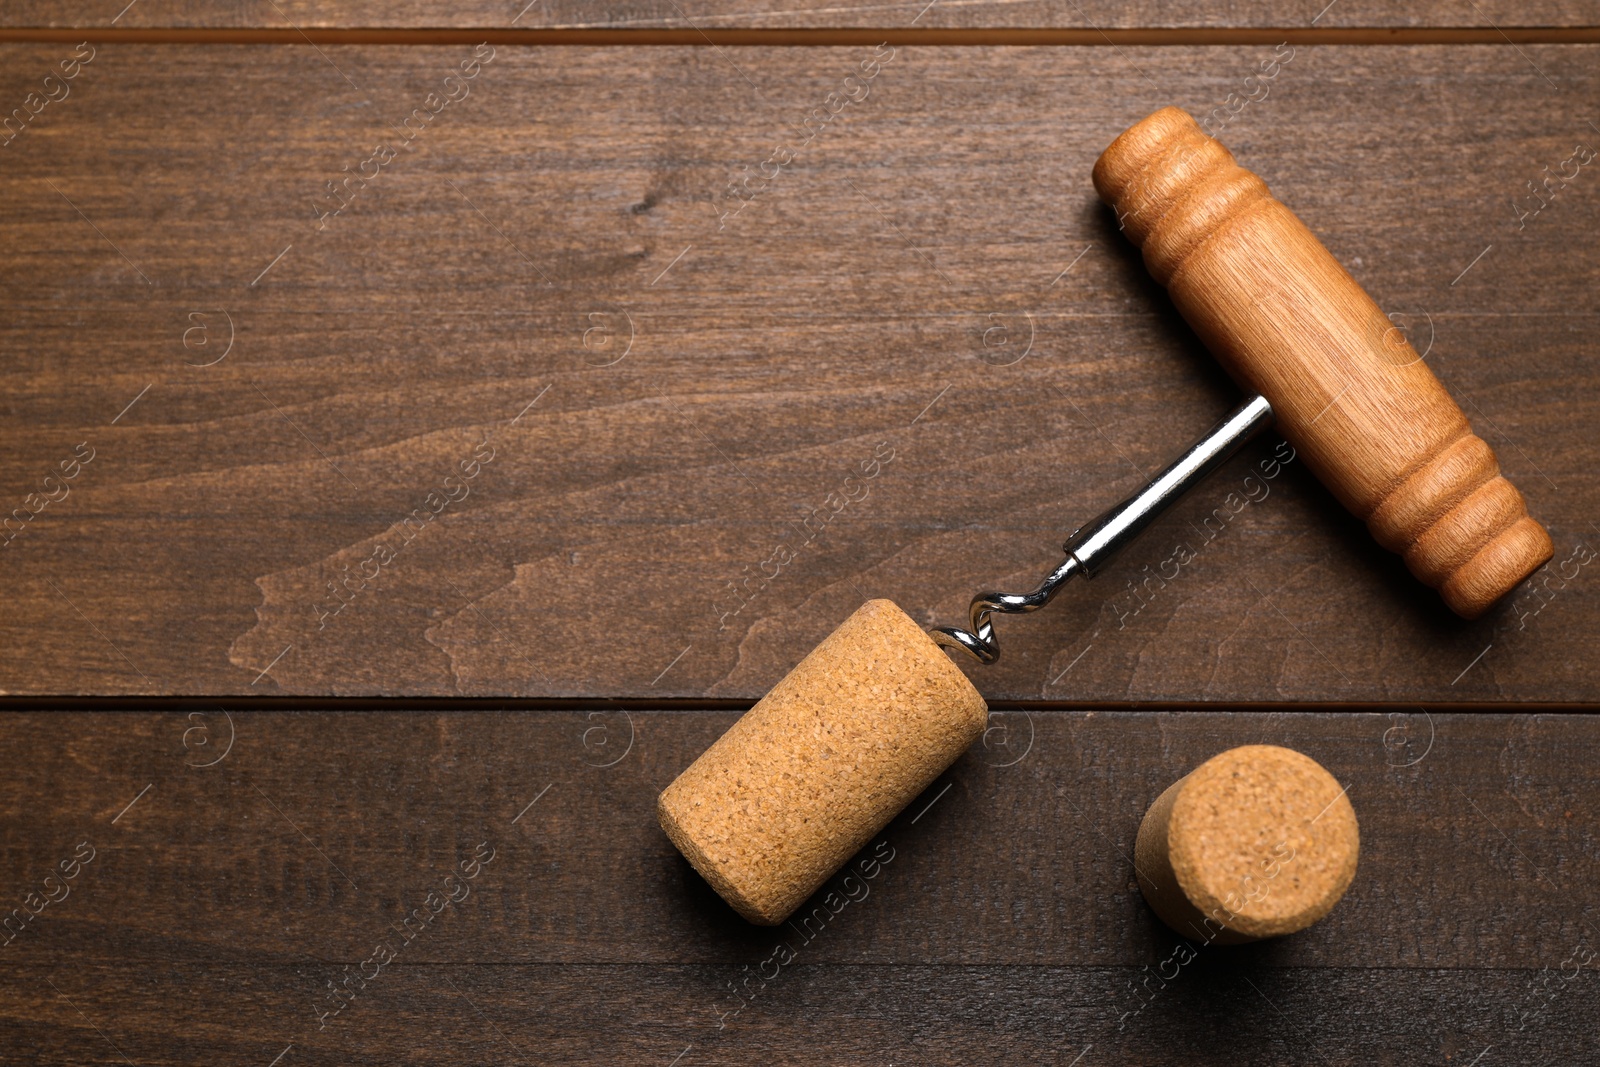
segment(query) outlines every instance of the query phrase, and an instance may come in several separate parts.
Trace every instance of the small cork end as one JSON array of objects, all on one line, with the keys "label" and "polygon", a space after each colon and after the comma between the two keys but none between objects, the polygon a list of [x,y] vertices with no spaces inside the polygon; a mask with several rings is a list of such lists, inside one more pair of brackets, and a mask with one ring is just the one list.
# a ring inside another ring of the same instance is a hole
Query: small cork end
[{"label": "small cork end", "polygon": [[911,618],[889,600],[870,600],[860,607],[661,793],[656,807],[663,830],[696,870],[745,919],[764,926],[781,923],[972,744],[987,724],[987,706],[965,675]]},{"label": "small cork end", "polygon": [[1141,888],[1155,913],[1179,934],[1202,943],[1233,944],[1292,933],[1310,926],[1331,910],[1353,881],[1359,853],[1358,821],[1344,791],[1325,769],[1305,755],[1278,746],[1254,745],[1229,750],[1209,760],[1165,792],[1151,808],[1141,826],[1136,850]]}]

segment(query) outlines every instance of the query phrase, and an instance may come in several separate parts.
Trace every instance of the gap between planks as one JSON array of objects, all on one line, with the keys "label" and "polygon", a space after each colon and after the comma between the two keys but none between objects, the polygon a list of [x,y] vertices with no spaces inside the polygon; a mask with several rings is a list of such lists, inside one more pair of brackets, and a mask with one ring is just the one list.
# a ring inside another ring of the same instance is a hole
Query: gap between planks
[{"label": "gap between planks", "polygon": [[1587,27],[1413,28],[1127,28],[1117,29],[1035,28],[919,28],[915,27],[841,28],[585,28],[581,29],[488,27],[470,28],[127,28],[105,27],[53,28],[0,28],[0,43],[66,42],[220,45],[451,45],[480,43],[539,46],[849,46],[878,44],[949,46],[1214,46],[1289,43],[1307,45],[1451,45],[1600,44],[1600,26]]},{"label": "gap between planks", "polygon": [[[234,695],[100,696],[0,694],[0,713],[39,711],[106,712],[184,712],[188,711],[293,712],[425,711],[444,712],[630,712],[653,713],[724,711],[743,713],[755,704],[755,699],[688,697],[637,698],[589,697],[480,697],[280,695],[246,696]],[[1322,701],[1270,701],[1211,703],[1202,701],[988,700],[990,712],[1067,713],[1095,712],[1153,714],[1181,712],[1259,714],[1367,714],[1397,712],[1587,715],[1600,713],[1600,701],[1555,702],[1471,701],[1418,703],[1414,701],[1354,702]]]}]

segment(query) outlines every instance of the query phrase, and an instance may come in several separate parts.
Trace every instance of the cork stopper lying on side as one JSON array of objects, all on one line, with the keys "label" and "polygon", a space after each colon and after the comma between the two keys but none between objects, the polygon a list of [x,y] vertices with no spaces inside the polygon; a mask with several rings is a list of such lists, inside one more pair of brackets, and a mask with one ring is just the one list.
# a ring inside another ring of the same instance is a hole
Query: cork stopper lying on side
[{"label": "cork stopper lying on side", "polygon": [[746,919],[763,925],[778,925],[964,752],[985,728],[988,708],[976,689],[925,632],[891,601],[879,599],[865,602],[672,783],[658,798],[658,818],[670,839],[715,890]]},{"label": "cork stopper lying on side", "polygon": [[1232,944],[1288,934],[1308,927],[1330,911],[1353,881],[1359,852],[1358,822],[1344,791],[1328,771],[1303,754],[1277,746],[1251,744],[1216,755],[1165,791],[1144,816],[1134,854],[1140,886],[1151,909],[1179,935],[1203,943]]}]

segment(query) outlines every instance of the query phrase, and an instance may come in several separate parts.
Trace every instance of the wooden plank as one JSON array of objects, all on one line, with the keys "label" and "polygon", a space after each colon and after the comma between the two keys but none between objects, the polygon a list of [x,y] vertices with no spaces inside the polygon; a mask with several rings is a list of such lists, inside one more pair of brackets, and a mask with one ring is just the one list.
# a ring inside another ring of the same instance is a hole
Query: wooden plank
[{"label": "wooden plank", "polygon": [[[1029,587],[1056,560],[1062,535],[1130,490],[1231,406],[1238,395],[1175,317],[1090,190],[1089,167],[1114,134],[1159,104],[1216,108],[1273,49],[895,49],[668,49],[504,48],[337,216],[325,184],[367,163],[472,49],[102,46],[71,89],[4,150],[0,303],[13,372],[0,422],[0,498],[17,508],[83,443],[95,458],[5,549],[0,688],[12,693],[437,694],[756,698],[866,596],[891,596],[926,623],[958,621],[976,590]],[[1579,106],[1595,89],[1594,48],[1303,48],[1221,135],[1413,334],[1557,541],[1555,565],[1498,612],[1471,625],[1452,618],[1296,464],[1256,483],[1275,442],[1258,444],[1170,514],[1111,570],[1031,619],[1002,621],[1003,662],[974,675],[991,699],[1086,701],[1593,701],[1600,598],[1587,559],[1600,499],[1592,476],[1597,195],[1583,176],[1520,230],[1511,198],[1595,136]],[[759,170],[831,93],[876,64],[868,99],[849,106],[763,186]],[[7,45],[0,92],[18,102],[71,48]],[[1133,589],[1183,542],[1199,557],[1143,601]]]},{"label": "wooden plank", "polygon": [[118,27],[274,28],[289,25],[300,27],[742,28],[886,27],[963,28],[1461,27],[1594,26],[1600,23],[1594,5],[1580,0],[1477,0],[1469,5],[1440,0],[1397,6],[1370,0],[1313,0],[1304,4],[1269,0],[1245,0],[1220,7],[1191,0],[1181,3],[1144,2],[1116,4],[1054,0],[995,0],[955,3],[921,0],[648,0],[466,0],[443,7],[427,0],[385,0],[353,7],[328,0],[249,0],[228,4],[194,0],[140,0],[118,13],[119,3],[91,13],[65,0],[12,0],[0,14],[3,26],[101,26],[114,19]]},{"label": "wooden plank", "polygon": [[[4,948],[0,1025],[9,1051],[47,1063],[246,1061],[266,1064],[292,1044],[292,1063],[532,1059],[601,1062],[728,1062],[1013,1062],[1019,1052],[1066,1064],[1091,1044],[1095,1063],[1149,1063],[1181,1042],[1190,1063],[1470,1061],[1491,1045],[1506,1063],[1583,1062],[1594,1055],[1595,935],[1600,794],[1587,770],[1600,755],[1600,720],[1587,716],[1482,714],[1002,713],[990,734],[884,832],[883,863],[849,906],[803,933],[745,925],[692,874],[653,822],[654,794],[733,719],[733,712],[14,715],[0,720],[7,750],[28,753],[0,783],[0,875],[15,905],[83,841],[95,850],[69,887]],[[1128,856],[1141,814],[1166,785],[1218,750],[1259,741],[1293,746],[1321,761],[1348,789],[1362,829],[1362,864],[1349,894],[1321,924],[1288,939],[1236,949],[1206,948],[1146,997],[1133,990],[1181,945],[1142,905]],[[395,926],[485,841],[493,851],[459,899],[407,938]],[[321,995],[391,938],[397,955],[336,1014],[319,1019]],[[785,936],[797,959],[763,969]]]}]

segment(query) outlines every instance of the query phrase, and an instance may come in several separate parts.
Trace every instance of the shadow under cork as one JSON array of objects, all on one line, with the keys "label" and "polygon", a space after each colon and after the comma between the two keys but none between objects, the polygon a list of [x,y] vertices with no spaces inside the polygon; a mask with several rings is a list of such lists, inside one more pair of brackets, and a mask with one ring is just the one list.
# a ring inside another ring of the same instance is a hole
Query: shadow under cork
[{"label": "shadow under cork", "polygon": [[1311,1053],[1310,1035],[1298,1030],[1274,996],[1283,1001],[1282,983],[1297,957],[1295,941],[1316,937],[1316,927],[1285,937],[1227,946],[1180,938],[1145,908],[1146,921],[1159,930],[1154,947],[1158,962],[1134,971],[1119,982],[1116,1002],[1118,1027],[1105,1043],[1137,1056],[1170,1057],[1172,1035],[1183,1034],[1198,1062],[1213,1062],[1210,1055],[1245,1047],[1258,1051],[1276,1047],[1284,1062],[1315,1062],[1304,1057]]},{"label": "shadow under cork", "polygon": [[685,943],[700,946],[708,956],[716,958],[752,958],[772,940],[772,928],[756,925],[744,919],[725,902],[681,853],[674,850],[665,859],[664,881],[672,888],[673,898],[677,906],[671,920],[681,932]]}]

